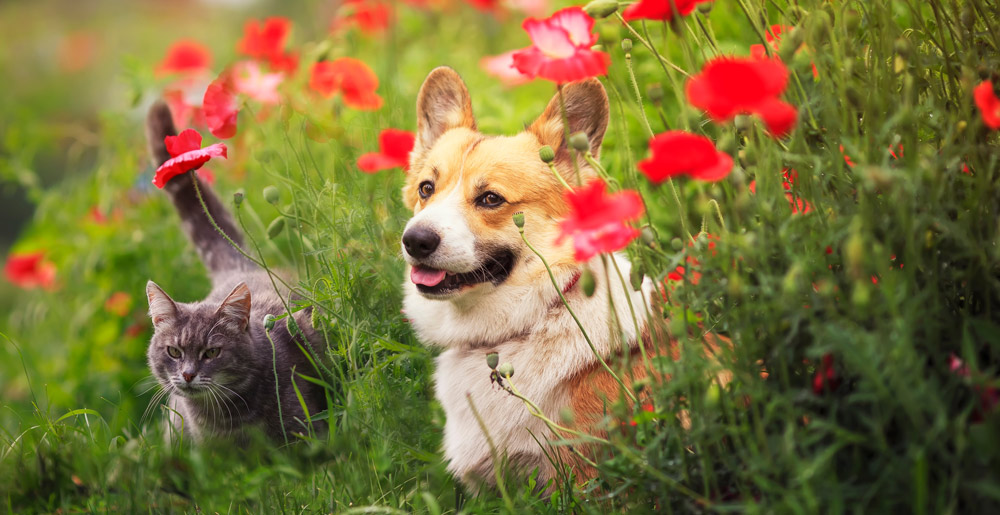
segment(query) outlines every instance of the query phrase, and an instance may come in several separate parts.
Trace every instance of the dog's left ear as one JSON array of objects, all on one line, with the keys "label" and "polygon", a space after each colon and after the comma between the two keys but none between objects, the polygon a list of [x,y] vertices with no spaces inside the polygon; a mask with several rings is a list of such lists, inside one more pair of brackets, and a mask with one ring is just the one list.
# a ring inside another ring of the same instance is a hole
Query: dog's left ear
[{"label": "dog's left ear", "polygon": [[[583,132],[589,140],[591,151],[595,158],[599,156],[600,147],[609,121],[609,102],[605,89],[599,80],[593,78],[563,86],[563,96],[569,128],[569,134]],[[557,94],[550,102],[541,116],[527,129],[534,134],[542,144],[551,146],[556,152],[557,160],[570,158],[568,141],[565,141],[565,132],[559,94]]]},{"label": "dog's left ear", "polygon": [[453,128],[462,127],[475,130],[476,124],[472,109],[471,98],[463,80],[452,68],[441,66],[431,71],[422,85],[417,97],[417,132],[413,155],[418,155],[430,149],[441,135]]}]

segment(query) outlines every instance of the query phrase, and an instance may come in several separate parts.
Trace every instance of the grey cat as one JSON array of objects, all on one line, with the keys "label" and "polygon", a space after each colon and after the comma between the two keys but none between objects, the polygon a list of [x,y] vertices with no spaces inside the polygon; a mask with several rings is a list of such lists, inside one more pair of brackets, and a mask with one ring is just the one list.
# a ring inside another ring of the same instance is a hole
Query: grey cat
[{"label": "grey cat", "polygon": [[[168,439],[181,433],[197,441],[217,437],[245,440],[250,427],[258,427],[276,441],[291,440],[295,433],[306,433],[306,413],[293,388],[293,372],[314,376],[318,374],[301,349],[311,349],[313,356],[323,356],[321,338],[311,326],[307,309],[293,315],[302,335],[293,339],[283,319],[275,324],[268,339],[262,322],[266,314],[281,315],[286,309],[266,272],[258,267],[218,233],[208,218],[196,194],[195,183],[212,218],[231,240],[242,247],[242,237],[230,215],[210,188],[189,172],[172,178],[164,187],[179,213],[183,229],[193,243],[210,274],[212,290],[205,300],[191,303],[177,303],[152,281],[148,281],[146,289],[154,332],[147,353],[150,370],[169,396]],[[169,108],[164,103],[155,103],[150,109],[147,120],[147,136],[152,157],[157,166],[170,158],[164,142],[165,136],[176,134]],[[325,396],[321,387],[296,376],[294,380],[312,416],[325,408]],[[313,422],[314,429],[325,429],[321,422]]]}]

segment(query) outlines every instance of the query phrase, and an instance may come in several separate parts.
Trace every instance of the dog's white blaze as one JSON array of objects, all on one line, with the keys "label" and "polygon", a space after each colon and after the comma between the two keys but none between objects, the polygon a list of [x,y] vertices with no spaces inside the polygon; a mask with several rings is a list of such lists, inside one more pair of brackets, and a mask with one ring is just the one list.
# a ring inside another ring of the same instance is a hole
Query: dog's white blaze
[{"label": "dog's white blaze", "polygon": [[[445,198],[438,200],[422,210],[407,223],[404,232],[417,225],[421,225],[434,231],[442,238],[437,250],[427,259],[422,260],[422,264],[455,273],[462,273],[474,270],[481,266],[475,254],[475,236],[466,222],[462,209],[465,200],[459,183]],[[411,265],[416,264],[415,260],[404,251],[404,256]]]}]

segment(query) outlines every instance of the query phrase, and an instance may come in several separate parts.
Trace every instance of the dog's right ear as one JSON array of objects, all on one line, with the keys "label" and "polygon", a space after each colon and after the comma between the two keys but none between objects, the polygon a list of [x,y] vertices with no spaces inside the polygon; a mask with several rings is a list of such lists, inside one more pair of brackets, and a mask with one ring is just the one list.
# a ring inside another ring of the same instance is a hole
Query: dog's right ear
[{"label": "dog's right ear", "polygon": [[417,98],[417,132],[413,155],[418,156],[429,150],[443,133],[452,128],[462,127],[475,130],[476,124],[472,110],[471,99],[467,87],[459,75],[451,68],[443,66],[431,71],[422,85]]},{"label": "dog's right ear", "polygon": [[177,133],[169,107],[162,101],[156,101],[150,108],[147,115],[146,126],[146,134],[152,162],[154,166],[159,166],[171,158],[169,153],[166,148],[165,139],[166,136],[175,136]]}]

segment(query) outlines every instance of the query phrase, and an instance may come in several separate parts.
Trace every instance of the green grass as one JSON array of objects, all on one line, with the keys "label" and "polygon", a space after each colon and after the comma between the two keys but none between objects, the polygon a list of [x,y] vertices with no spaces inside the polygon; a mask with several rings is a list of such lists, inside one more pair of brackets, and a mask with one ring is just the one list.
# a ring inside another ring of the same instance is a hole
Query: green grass
[{"label": "green grass", "polygon": [[[555,88],[542,82],[507,90],[478,69],[479,57],[528,45],[517,14],[498,21],[461,4],[444,13],[401,8],[398,23],[387,35],[368,39],[354,32],[326,39],[324,2],[246,13],[221,8],[184,12],[94,7],[74,20],[55,18],[66,29],[101,31],[109,42],[90,69],[68,78],[32,58],[57,7],[23,4],[0,6],[0,26],[22,45],[0,49],[0,70],[10,71],[10,94],[0,97],[0,181],[23,188],[37,209],[13,249],[46,249],[59,269],[59,288],[53,292],[0,289],[0,499],[8,512],[98,511],[257,512],[456,512],[540,511],[960,512],[988,510],[999,502],[997,414],[980,408],[978,392],[996,386],[1000,351],[997,134],[983,127],[970,90],[984,77],[1000,84],[1000,8],[994,0],[745,2],[718,0],[709,15],[698,14],[673,30],[658,23],[632,24],[669,60],[692,74],[715,53],[707,33],[721,52],[745,55],[758,36],[750,20],[799,26],[807,46],[787,62],[795,77],[785,97],[804,113],[790,138],[775,142],[757,125],[715,125],[685,103],[678,73],[668,76],[647,49],[634,40],[632,56],[645,114],[654,132],[682,128],[705,134],[738,160],[731,176],[716,185],[678,179],[680,209],[669,186],[652,186],[635,168],[648,138],[619,42],[630,35],[613,17],[596,24],[613,63],[606,81],[613,114],[601,161],[622,186],[642,192],[654,241],[629,246],[632,261],[658,282],[690,256],[699,260],[699,284],[676,284],[665,304],[666,325],[683,350],[681,361],[659,360],[672,380],[652,390],[657,411],[632,417],[619,405],[609,406],[611,430],[596,482],[540,498],[530,482],[507,480],[507,495],[461,499],[438,453],[444,416],[430,388],[433,353],[417,341],[399,313],[403,270],[397,239],[409,215],[400,200],[401,171],[362,175],[353,164],[386,127],[413,129],[414,96],[426,72],[443,63],[456,68],[468,83],[481,131],[514,134],[541,112]],[[387,105],[377,112],[358,112],[305,94],[303,76],[290,90],[301,111],[283,109],[258,122],[245,110],[227,162],[212,164],[221,198],[247,192],[238,214],[262,259],[286,278],[294,273],[320,313],[314,323],[326,333],[331,371],[329,436],[290,447],[166,446],[160,433],[161,411],[141,419],[153,393],[144,354],[150,331],[141,288],[151,278],[182,302],[197,299],[208,291],[203,268],[181,232],[165,194],[153,190],[140,127],[144,109],[163,85],[151,72],[169,41],[197,34],[216,51],[216,71],[229,61],[244,18],[278,13],[293,16],[303,60],[352,55],[372,65]],[[718,366],[698,350],[705,329],[729,336],[735,345],[722,359],[735,378],[724,389],[707,379]],[[783,167],[799,172],[793,193],[811,203],[811,214],[792,215],[779,178]],[[813,392],[814,377],[829,354],[839,384],[823,394]],[[115,291],[129,292],[134,302],[125,318],[108,312],[103,303]],[[303,220],[270,241],[265,229],[280,211]],[[98,225],[86,215],[94,205],[121,215]],[[970,365],[969,378],[948,370],[951,353]],[[282,191],[277,208],[265,202],[260,191],[270,184]],[[676,418],[682,409],[692,417],[688,430]]]}]

